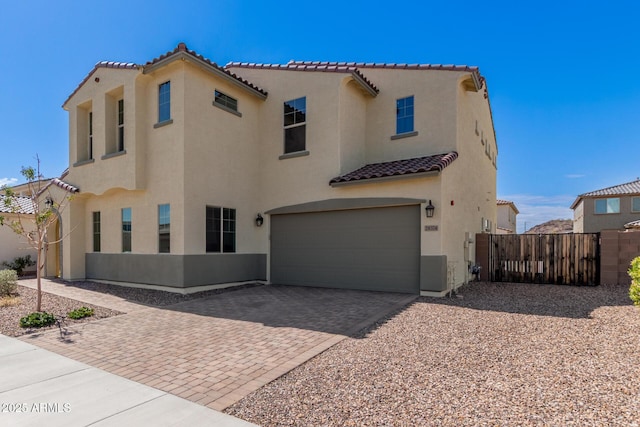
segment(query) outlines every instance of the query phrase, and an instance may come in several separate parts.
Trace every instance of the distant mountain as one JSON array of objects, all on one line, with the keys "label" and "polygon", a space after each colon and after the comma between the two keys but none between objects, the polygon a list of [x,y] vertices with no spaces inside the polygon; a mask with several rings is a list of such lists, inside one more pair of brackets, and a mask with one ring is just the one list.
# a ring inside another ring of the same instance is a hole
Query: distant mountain
[{"label": "distant mountain", "polygon": [[573,221],[570,219],[554,219],[546,222],[542,224],[537,225],[526,231],[525,234],[556,234],[573,233]]}]

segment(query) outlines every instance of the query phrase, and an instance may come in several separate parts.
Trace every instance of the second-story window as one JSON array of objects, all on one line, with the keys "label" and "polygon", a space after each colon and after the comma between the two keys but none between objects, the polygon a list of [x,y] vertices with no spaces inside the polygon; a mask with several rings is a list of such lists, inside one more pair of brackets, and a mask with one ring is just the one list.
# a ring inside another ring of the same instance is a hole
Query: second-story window
[{"label": "second-story window", "polygon": [[90,111],[88,114],[88,144],[87,148],[88,154],[88,158],[89,160],[93,159],[93,113]]},{"label": "second-story window", "polygon": [[124,151],[124,100],[120,99],[118,102],[117,130],[118,146],[118,151]]},{"label": "second-story window", "polygon": [[219,105],[231,110],[236,111],[238,110],[238,101],[234,98],[227,95],[215,89],[214,98],[214,102]]},{"label": "second-story window", "polygon": [[620,198],[604,198],[602,199],[595,199],[595,214],[609,214],[620,213]]},{"label": "second-story window", "polygon": [[171,119],[171,104],[170,85],[170,81],[168,81],[160,85],[159,85],[158,108],[158,122],[161,123],[167,121]]},{"label": "second-story window", "polygon": [[410,96],[396,100],[396,134],[401,134],[415,131],[414,130],[414,96]]},{"label": "second-story window", "polygon": [[306,97],[302,97],[296,99],[284,102],[284,154],[304,151],[306,150]]}]

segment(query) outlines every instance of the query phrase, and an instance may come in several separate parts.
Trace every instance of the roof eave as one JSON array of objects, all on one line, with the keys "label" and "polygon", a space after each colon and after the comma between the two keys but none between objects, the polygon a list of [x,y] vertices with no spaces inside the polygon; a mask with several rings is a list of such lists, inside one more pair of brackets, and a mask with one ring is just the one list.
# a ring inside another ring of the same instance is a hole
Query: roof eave
[{"label": "roof eave", "polygon": [[330,182],[330,187],[339,187],[353,185],[375,183],[393,181],[415,178],[431,177],[440,175],[441,171],[439,170],[430,171],[415,173],[410,173],[387,176],[371,178],[367,178],[357,179],[346,181]]},{"label": "roof eave", "polygon": [[377,91],[369,84],[363,79],[361,75],[355,72],[351,73],[353,79],[361,86],[364,91],[372,97],[376,97],[378,95],[378,91]]},{"label": "roof eave", "polygon": [[188,61],[193,64],[206,71],[211,73],[227,82],[232,84],[248,93],[253,95],[262,100],[266,99],[267,95],[243,83],[236,78],[195,56],[187,52],[181,51],[177,52],[143,67],[143,74],[149,74],[171,63],[179,60]]}]

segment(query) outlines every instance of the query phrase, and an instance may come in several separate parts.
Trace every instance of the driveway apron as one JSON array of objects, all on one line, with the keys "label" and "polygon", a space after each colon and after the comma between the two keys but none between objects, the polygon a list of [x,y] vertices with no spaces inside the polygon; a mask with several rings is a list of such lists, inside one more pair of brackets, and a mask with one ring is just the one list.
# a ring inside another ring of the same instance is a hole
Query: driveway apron
[{"label": "driveway apron", "polygon": [[90,303],[100,297],[100,305],[126,311],[126,314],[69,327],[63,336],[56,330],[20,337],[24,341],[112,373],[218,410],[222,410],[361,329],[398,310],[415,299],[413,295],[286,286],[268,285],[241,289],[163,307],[146,307],[66,286],[50,286],[45,289],[61,295],[73,291],[73,298]]}]

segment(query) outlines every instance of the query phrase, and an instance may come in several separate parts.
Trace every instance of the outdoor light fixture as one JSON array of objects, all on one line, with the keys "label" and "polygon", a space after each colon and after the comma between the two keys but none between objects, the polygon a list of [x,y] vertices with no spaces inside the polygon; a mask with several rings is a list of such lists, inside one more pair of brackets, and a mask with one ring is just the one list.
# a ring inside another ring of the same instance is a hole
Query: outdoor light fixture
[{"label": "outdoor light fixture", "polygon": [[260,213],[258,213],[255,219],[256,226],[261,227],[263,224],[264,220]]},{"label": "outdoor light fixture", "polygon": [[45,200],[45,205],[49,208],[53,207],[54,203],[51,197],[47,197]]},{"label": "outdoor light fixture", "polygon": [[431,200],[429,200],[429,204],[425,207],[426,217],[428,218],[432,218],[434,215],[435,208],[432,204]]}]

